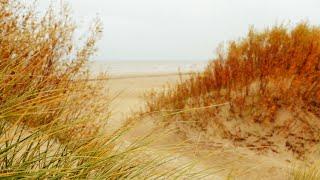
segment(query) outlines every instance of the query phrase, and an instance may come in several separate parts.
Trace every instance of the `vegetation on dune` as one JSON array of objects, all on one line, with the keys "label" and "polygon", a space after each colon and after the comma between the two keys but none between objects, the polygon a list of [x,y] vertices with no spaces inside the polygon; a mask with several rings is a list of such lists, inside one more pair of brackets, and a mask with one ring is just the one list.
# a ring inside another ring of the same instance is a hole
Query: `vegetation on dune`
[{"label": "vegetation on dune", "polygon": [[95,43],[101,33],[101,27],[98,21],[92,25],[91,32],[82,47],[75,47],[74,36],[75,27],[70,18],[66,7],[57,14],[53,9],[49,9],[43,17],[39,18],[34,11],[34,7],[30,7],[13,0],[0,0],[0,7],[0,141],[0,178],[45,179],[49,178],[66,179],[115,179],[128,178],[132,179],[163,178],[175,178],[187,173],[187,166],[176,169],[161,167],[169,160],[160,157],[146,158],[146,154],[141,152],[144,148],[144,141],[138,141],[122,147],[120,137],[124,130],[120,130],[108,137],[102,131],[109,116],[108,105],[110,101],[105,92],[105,87],[89,80],[89,75],[86,65],[89,58],[95,51]]},{"label": "vegetation on dune", "polygon": [[282,25],[267,29],[261,32],[251,29],[246,37],[237,41],[231,41],[226,49],[220,48],[217,52],[217,57],[209,64],[204,72],[192,75],[189,79],[182,81],[177,85],[160,92],[151,92],[147,97],[148,112],[161,112],[160,118],[169,125],[175,125],[182,135],[192,139],[192,132],[203,134],[206,138],[205,142],[209,143],[213,136],[231,140],[237,145],[260,151],[272,151],[276,153],[289,150],[299,157],[303,157],[306,153],[314,150],[315,146],[319,141],[320,119],[320,27],[312,26],[307,23],[301,23],[292,28]]},{"label": "vegetation on dune", "polygon": [[294,168],[290,175],[288,179],[299,180],[316,180],[320,179],[319,164],[319,162],[316,162],[310,166],[301,168]]},{"label": "vegetation on dune", "polygon": [[[14,0],[0,0],[0,178],[17,179],[146,179],[200,178],[203,174],[190,173],[190,166],[170,167],[165,165],[172,160],[149,153],[144,140],[123,144],[121,137],[127,129],[128,124],[116,132],[106,135],[103,131],[110,114],[109,107],[110,99],[105,92],[106,88],[91,77],[87,67],[88,60],[95,51],[95,44],[101,34],[101,27],[99,21],[94,22],[87,38],[83,42],[82,46],[76,47],[74,34],[76,27],[70,17],[66,6],[59,13],[50,8],[45,15],[39,18],[34,9]],[[148,107],[150,112],[161,112],[161,117],[167,124],[176,125],[179,132],[190,138],[193,132],[205,134],[207,142],[218,136],[233,141],[236,145],[245,146],[252,149],[280,152],[282,146],[301,157],[307,152],[312,150],[319,141],[320,93],[320,28],[301,23],[291,30],[283,26],[278,26],[263,32],[250,31],[247,37],[242,40],[231,42],[226,53],[220,51],[217,58],[209,64],[205,72],[191,75],[190,79],[183,81],[177,85],[159,93],[153,93],[148,96]],[[315,168],[304,171],[297,171],[293,173],[294,178],[319,177]],[[102,73],[96,79],[107,78]]]}]

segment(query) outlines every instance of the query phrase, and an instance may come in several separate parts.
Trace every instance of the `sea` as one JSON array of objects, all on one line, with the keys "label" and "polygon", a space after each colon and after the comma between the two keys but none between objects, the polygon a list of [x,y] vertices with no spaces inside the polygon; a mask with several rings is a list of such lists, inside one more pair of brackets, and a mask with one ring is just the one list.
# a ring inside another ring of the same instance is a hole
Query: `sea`
[{"label": "sea", "polygon": [[151,60],[149,61],[94,61],[89,64],[90,68],[92,72],[97,73],[105,72],[111,75],[128,75],[132,74],[136,75],[159,74],[178,73],[179,72],[183,73],[194,72],[199,72],[204,70],[208,63],[208,61],[157,61]]}]

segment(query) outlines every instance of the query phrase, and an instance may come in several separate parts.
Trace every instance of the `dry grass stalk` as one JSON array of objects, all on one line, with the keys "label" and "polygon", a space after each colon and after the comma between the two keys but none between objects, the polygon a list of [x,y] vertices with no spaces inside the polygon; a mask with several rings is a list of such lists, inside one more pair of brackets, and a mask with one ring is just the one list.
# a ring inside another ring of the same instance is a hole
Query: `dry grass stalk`
[{"label": "dry grass stalk", "polygon": [[[220,47],[217,52],[217,57],[209,64],[204,72],[191,75],[189,79],[181,82],[161,92],[153,92],[147,95],[147,102],[148,112],[162,112],[163,120],[170,124],[178,124],[187,128],[189,132],[180,130],[185,135],[194,130],[205,134],[210,138],[210,134],[218,134],[222,137],[234,141],[236,145],[252,147],[260,151],[271,150],[275,152],[279,152],[279,146],[284,147],[300,157],[313,148],[319,141],[320,124],[318,122],[320,115],[320,27],[310,25],[306,23],[301,23],[292,28],[281,25],[259,32],[251,28],[246,38],[236,41],[231,41],[225,51]],[[200,108],[223,103],[231,103],[227,106],[205,109]],[[276,142],[271,139],[276,137],[282,139],[281,142]],[[169,110],[173,115],[167,117]],[[176,114],[171,112],[176,109]],[[196,109],[189,112],[188,109]]]},{"label": "dry grass stalk", "polygon": [[[75,47],[74,31],[76,27],[70,17],[66,6],[57,14],[51,7],[42,18],[37,17],[33,7],[28,7],[16,0],[0,0],[0,151],[0,178],[21,179],[129,179],[164,178],[174,178],[181,177],[181,173],[188,174],[186,169],[166,169],[162,166],[168,160],[160,157],[156,159],[147,159],[144,153],[145,141],[138,141],[121,149],[121,137],[125,130],[120,130],[108,137],[102,131],[109,116],[109,100],[104,86],[89,79],[89,74],[86,64],[91,55],[95,52],[95,44],[102,32],[99,20],[94,23],[88,36],[82,47]],[[101,75],[95,79],[104,79],[106,75]]]}]

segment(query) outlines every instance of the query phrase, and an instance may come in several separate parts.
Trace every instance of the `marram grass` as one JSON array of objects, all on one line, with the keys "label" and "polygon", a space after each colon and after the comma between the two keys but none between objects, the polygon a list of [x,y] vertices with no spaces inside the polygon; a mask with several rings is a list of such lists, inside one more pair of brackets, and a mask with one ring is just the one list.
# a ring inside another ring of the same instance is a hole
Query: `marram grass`
[{"label": "marram grass", "polygon": [[[319,122],[320,116],[320,27],[303,22],[292,27],[280,25],[261,31],[250,29],[247,35],[241,39],[229,42],[226,47],[219,48],[215,59],[209,63],[204,72],[193,74],[173,86],[160,91],[152,92],[146,96],[148,112],[154,114],[167,124],[176,125],[182,135],[187,137],[194,132],[201,133],[209,139],[216,135],[228,139],[241,146],[248,147],[254,147],[260,151],[271,151],[277,153],[283,150],[293,154],[298,158],[303,158],[315,148],[320,139],[320,126]],[[278,142],[263,142],[271,137],[282,140]],[[248,141],[253,138],[252,142]]]},{"label": "marram grass", "polygon": [[[15,179],[163,179],[172,179],[184,177],[195,177],[200,175],[189,173],[189,165],[177,168],[168,168],[164,165],[171,160],[157,155],[150,159],[144,152],[146,148],[146,142],[142,140],[132,143],[128,146],[122,147],[122,136],[126,131],[126,127],[108,136],[103,131],[110,113],[108,107],[110,99],[106,94],[106,88],[102,85],[93,81],[88,72],[86,64],[91,55],[95,52],[95,44],[102,31],[99,21],[95,22],[82,46],[75,47],[76,41],[74,37],[75,26],[70,18],[67,8],[65,6],[59,13],[50,8],[43,17],[39,17],[34,11],[34,7],[29,7],[15,0],[0,0],[0,178]],[[101,74],[97,79],[106,77]]]},{"label": "marram grass", "polygon": [[[236,146],[261,154],[287,155],[296,160],[304,160],[311,159],[319,147],[320,135],[320,26],[312,25],[304,21],[293,26],[279,25],[260,31],[251,28],[246,36],[240,39],[231,41],[225,46],[219,47],[215,58],[211,61],[203,72],[193,73],[187,78],[183,77],[177,84],[164,88],[163,91],[153,91],[146,95],[146,103],[147,109],[146,113],[166,127],[175,128],[178,135],[196,144],[200,141],[196,137],[201,137],[201,143],[208,144],[221,140],[229,142]],[[313,166],[309,168],[298,168],[290,173],[290,179],[319,179],[319,166]]]},{"label": "marram grass", "polygon": [[289,174],[290,174],[288,179],[297,180],[316,180],[320,179],[320,174],[319,161],[318,161],[314,163],[314,164],[303,167],[296,167],[292,168],[292,169]]}]

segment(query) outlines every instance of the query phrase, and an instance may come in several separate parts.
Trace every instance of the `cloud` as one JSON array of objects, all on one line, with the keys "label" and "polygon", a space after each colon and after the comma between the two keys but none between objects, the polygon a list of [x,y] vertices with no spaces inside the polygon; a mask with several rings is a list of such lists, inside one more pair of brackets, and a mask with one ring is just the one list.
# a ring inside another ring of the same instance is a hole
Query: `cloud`
[{"label": "cloud", "polygon": [[[318,9],[320,2],[313,0],[267,0],[185,0],[88,0],[68,0],[72,7],[75,18],[79,21],[84,21],[84,24],[97,15],[101,18],[104,24],[104,37],[99,44],[99,50],[97,59],[106,60],[115,60],[120,59],[127,60],[134,59],[145,60],[160,59],[169,60],[173,59],[182,60],[205,60],[211,58],[214,50],[220,42],[243,37],[251,24],[260,29],[273,25],[276,23],[289,22],[295,23],[304,20],[308,20],[312,23],[316,23],[320,22],[320,12]],[[41,0],[40,4],[40,8],[44,9],[49,4],[50,0]]]}]

